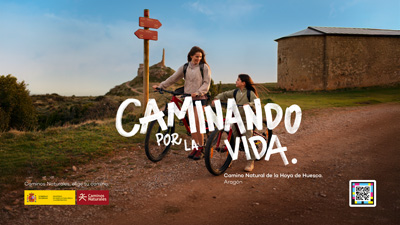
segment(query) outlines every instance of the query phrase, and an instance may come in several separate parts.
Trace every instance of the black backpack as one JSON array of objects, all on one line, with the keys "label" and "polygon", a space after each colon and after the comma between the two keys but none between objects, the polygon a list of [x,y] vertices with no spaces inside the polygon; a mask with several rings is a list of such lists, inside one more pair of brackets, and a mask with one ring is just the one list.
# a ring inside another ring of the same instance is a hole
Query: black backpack
[{"label": "black backpack", "polygon": [[[200,63],[199,65],[201,74],[202,75],[202,79],[204,79],[204,63]],[[186,73],[189,63],[185,63],[183,67],[184,80],[185,78],[186,80]],[[211,96],[211,94],[209,90],[206,94],[206,95],[208,99],[209,100]],[[182,87],[178,89],[181,89],[182,93],[184,93],[183,87]]]},{"label": "black backpack", "polygon": [[[186,73],[188,66],[189,63],[185,63],[183,67],[184,80],[185,78],[186,80]],[[201,74],[202,75],[202,79],[204,79],[204,72],[203,74],[204,67],[204,63],[200,63],[199,65]]]},{"label": "black backpack", "polygon": [[[247,97],[249,102],[250,102],[251,90],[247,89]],[[234,96],[235,102],[236,100],[236,96],[239,89],[235,89],[233,94]]]}]

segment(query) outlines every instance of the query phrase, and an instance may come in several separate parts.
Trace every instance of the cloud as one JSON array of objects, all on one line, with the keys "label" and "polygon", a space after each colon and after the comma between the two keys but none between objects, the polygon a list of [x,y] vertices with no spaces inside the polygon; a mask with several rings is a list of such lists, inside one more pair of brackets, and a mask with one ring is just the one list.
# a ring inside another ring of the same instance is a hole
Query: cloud
[{"label": "cloud", "polygon": [[258,9],[263,6],[255,4],[250,1],[242,0],[235,0],[217,1],[219,2],[206,0],[207,1],[198,1],[184,4],[184,6],[192,11],[197,12],[203,14],[207,16],[211,19],[226,18],[230,20],[243,16],[247,15]]},{"label": "cloud", "polygon": [[213,15],[214,13],[211,9],[204,4],[200,3],[200,1],[195,1],[197,2],[187,3],[187,5],[188,7],[195,11],[197,11],[203,14],[208,15]]}]

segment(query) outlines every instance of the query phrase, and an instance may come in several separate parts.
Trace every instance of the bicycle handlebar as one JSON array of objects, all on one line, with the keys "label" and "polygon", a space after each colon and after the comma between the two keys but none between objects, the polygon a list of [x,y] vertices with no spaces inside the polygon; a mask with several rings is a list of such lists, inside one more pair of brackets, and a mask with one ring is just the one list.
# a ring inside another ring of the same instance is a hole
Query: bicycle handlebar
[{"label": "bicycle handlebar", "polygon": [[[171,94],[175,96],[178,95],[187,96],[191,96],[191,94],[182,93],[173,91],[166,90],[161,88],[156,88],[156,91],[154,92],[160,92],[158,93],[163,94],[163,92],[166,92]],[[221,105],[227,106],[227,103],[223,102],[221,102]],[[236,105],[239,107],[243,107],[245,105]]]},{"label": "bicycle handlebar", "polygon": [[191,94],[182,93],[173,91],[169,91],[161,88],[156,88],[156,91],[154,92],[160,92],[158,93],[163,94],[163,92],[166,92],[171,94],[175,96],[178,95],[187,96],[191,96]]}]

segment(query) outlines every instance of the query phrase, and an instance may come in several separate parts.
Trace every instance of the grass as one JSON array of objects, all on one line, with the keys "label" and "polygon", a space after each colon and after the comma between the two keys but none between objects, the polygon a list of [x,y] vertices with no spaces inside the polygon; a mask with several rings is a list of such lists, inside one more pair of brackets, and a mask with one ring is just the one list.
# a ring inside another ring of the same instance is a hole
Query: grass
[{"label": "grass", "polygon": [[[65,176],[64,169],[90,162],[92,159],[112,154],[121,149],[131,147],[137,143],[143,143],[144,134],[137,134],[133,137],[128,138],[120,136],[115,127],[114,119],[107,121],[101,121],[65,127],[51,128],[44,131],[30,132],[18,132],[14,131],[0,134],[0,191],[22,185],[26,177],[57,176]],[[346,90],[308,92],[284,92],[276,88],[276,84],[268,83],[261,85],[268,89],[269,93],[261,91],[262,104],[273,102],[278,104],[284,109],[293,104],[297,104],[304,110],[319,108],[351,106],[357,106],[390,102],[400,102],[400,86],[360,88]],[[138,116],[127,115],[123,120],[124,130],[130,131],[138,119]],[[152,92],[149,98],[155,98],[160,106],[171,97],[167,94],[162,95]],[[222,91],[234,89],[234,84],[222,84]],[[175,131],[181,135],[186,131],[178,125]],[[111,161],[112,164],[118,164],[118,161]]]},{"label": "grass", "polygon": [[[400,89],[398,85],[393,87],[381,87],[359,88],[347,90],[324,91],[312,92],[292,92],[274,93],[270,93],[267,98],[268,98],[273,102],[280,105],[284,109],[293,104],[297,104],[304,110],[319,108],[338,107],[355,106],[375,104],[389,102],[400,102]],[[263,105],[267,103],[265,96],[262,101]]]},{"label": "grass", "polygon": [[[130,147],[144,139],[144,135],[138,134],[133,137],[129,138],[122,137],[116,130],[114,122],[110,121],[111,122],[98,124],[94,122],[76,126],[53,128],[38,132],[10,132],[1,134],[0,139],[0,184],[4,187],[10,186],[10,184],[22,185],[26,177],[57,176],[63,176],[65,168],[71,168],[72,166],[86,163],[93,159],[110,154],[119,149]],[[131,129],[134,123],[131,122],[123,126],[127,130]]]},{"label": "grass", "polygon": [[[293,104],[297,104],[304,110],[319,108],[356,106],[375,104],[389,102],[400,102],[400,84],[394,86],[382,87],[373,87],[361,88],[343,89],[331,91],[318,91],[290,92],[281,90],[276,87],[276,83],[265,83],[263,84],[258,84],[257,87],[263,105],[272,102],[278,104],[284,109]],[[221,92],[236,89],[235,84],[222,84]]]}]

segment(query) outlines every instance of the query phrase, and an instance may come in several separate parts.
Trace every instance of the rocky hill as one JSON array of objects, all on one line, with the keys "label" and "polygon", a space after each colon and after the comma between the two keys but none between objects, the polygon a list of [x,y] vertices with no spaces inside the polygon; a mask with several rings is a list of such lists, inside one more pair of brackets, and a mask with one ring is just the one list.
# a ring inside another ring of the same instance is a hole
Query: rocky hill
[{"label": "rocky hill", "polygon": [[[143,84],[143,75],[144,65],[140,64],[137,72],[137,76],[133,80],[125,82],[122,84],[116,86],[109,91],[106,95],[123,96],[133,96],[142,94]],[[149,83],[159,83],[165,80],[175,72],[172,68],[165,66],[165,52],[163,49],[163,54],[162,61],[149,67]]]}]

